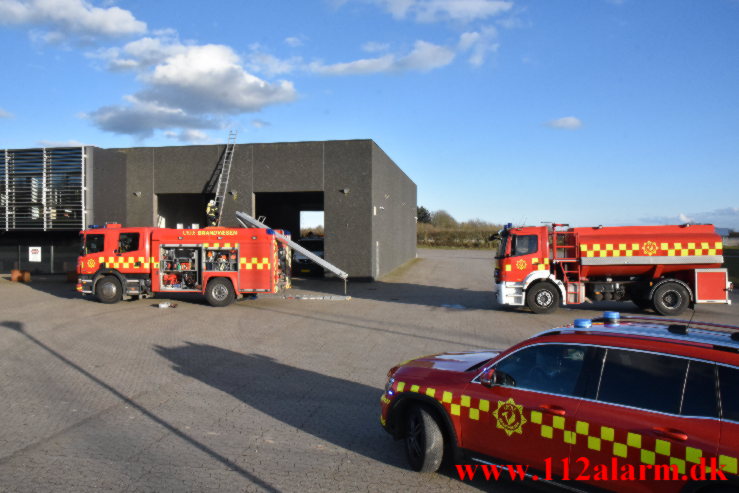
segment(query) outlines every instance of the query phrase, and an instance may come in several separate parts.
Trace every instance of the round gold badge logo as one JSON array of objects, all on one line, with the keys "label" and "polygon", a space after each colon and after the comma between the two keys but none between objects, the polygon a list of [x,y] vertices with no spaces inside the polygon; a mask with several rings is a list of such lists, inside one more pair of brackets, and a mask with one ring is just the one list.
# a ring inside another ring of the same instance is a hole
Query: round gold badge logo
[{"label": "round gold badge logo", "polygon": [[496,426],[506,432],[509,437],[514,433],[522,434],[522,427],[527,421],[523,414],[523,405],[517,405],[513,399],[510,398],[506,401],[498,401],[498,407],[493,413],[497,421]]},{"label": "round gold badge logo", "polygon": [[652,241],[648,241],[644,243],[643,248],[643,253],[649,256],[651,256],[656,254],[658,250],[657,244]]}]

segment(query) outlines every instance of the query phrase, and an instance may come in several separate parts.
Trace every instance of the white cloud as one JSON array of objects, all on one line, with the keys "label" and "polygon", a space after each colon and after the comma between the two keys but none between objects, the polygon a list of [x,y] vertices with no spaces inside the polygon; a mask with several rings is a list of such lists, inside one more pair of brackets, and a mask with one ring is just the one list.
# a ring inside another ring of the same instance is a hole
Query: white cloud
[{"label": "white cloud", "polygon": [[324,75],[351,75],[393,72],[419,71],[424,72],[445,66],[452,62],[455,57],[454,51],[446,47],[419,40],[415,42],[413,50],[407,55],[400,57],[390,54],[375,58],[363,59],[350,62],[327,65],[317,62],[310,64],[309,69],[316,73]]},{"label": "white cloud", "polygon": [[380,5],[394,17],[398,19],[403,19],[407,17],[413,17],[416,21],[425,23],[441,21],[452,21],[469,22],[489,18],[509,11],[513,6],[513,2],[500,0],[373,0],[373,2]]},{"label": "white cloud", "polygon": [[259,129],[267,127],[272,125],[270,123],[263,120],[258,119],[254,119],[251,123],[252,126]]},{"label": "white cloud", "polygon": [[263,52],[261,46],[255,44],[247,58],[247,66],[250,70],[270,76],[281,75],[287,74],[295,71],[303,66],[303,60],[299,57],[292,57],[288,59],[280,59],[268,53]]},{"label": "white cloud", "polygon": [[[251,74],[244,69],[241,60],[230,47],[222,45],[200,45],[186,46],[170,38],[143,38],[126,45],[119,51],[99,53],[95,56],[108,60],[110,70],[126,68],[138,71],[138,78],[144,85],[142,90],[125,98],[128,104],[105,106],[86,115],[97,127],[110,132],[135,135],[143,138],[151,136],[155,130],[218,128],[222,126],[223,115],[256,112],[269,105],[295,100],[296,92],[291,82],[285,81],[270,83]],[[192,132],[182,132],[173,138],[190,141],[199,137]]]},{"label": "white cloud", "polygon": [[85,145],[81,142],[76,140],[58,141],[41,140],[36,143],[42,147],[80,147]]},{"label": "white cloud", "polygon": [[735,230],[739,230],[739,207],[728,207],[709,211],[686,213],[681,212],[674,216],[662,216],[641,218],[640,221],[646,224],[684,224],[688,223],[701,224],[713,224],[718,227],[723,228],[730,228]]},{"label": "white cloud", "polygon": [[296,37],[286,37],[284,41],[288,46],[293,47],[299,47],[303,45],[303,41],[300,38]]},{"label": "white cloud", "polygon": [[550,121],[545,124],[552,128],[568,130],[574,130],[579,129],[582,125],[582,121],[576,117],[572,116],[568,116]]},{"label": "white cloud", "polygon": [[116,105],[102,107],[83,116],[89,119],[100,129],[114,133],[134,135],[143,138],[152,136],[155,130],[162,130],[176,128],[198,129],[207,128],[220,128],[224,125],[219,119],[203,115],[190,115],[182,109],[163,106],[140,100],[133,96],[127,96],[128,105]]},{"label": "white cloud", "polygon": [[186,129],[179,132],[167,131],[164,135],[168,138],[177,140],[181,142],[191,143],[196,142],[205,142],[210,140],[209,136],[205,133],[199,130],[193,129]]},{"label": "white cloud", "polygon": [[458,45],[459,52],[469,52],[470,54],[468,61],[472,66],[480,66],[484,63],[486,56],[490,53],[497,52],[499,45],[497,42],[497,32],[495,28],[491,27],[486,27],[479,31],[471,32],[466,32],[461,35]]},{"label": "white cloud", "polygon": [[145,69],[163,62],[172,56],[185,52],[188,48],[177,40],[176,35],[168,34],[160,37],[145,37],[128,43],[121,48],[114,47],[112,48],[100,49],[95,52],[86,54],[88,57],[101,59],[105,61],[109,70],[118,71]]},{"label": "white cloud", "polygon": [[11,113],[1,108],[0,109],[0,118],[4,118],[8,119],[10,118],[14,118],[14,115]]},{"label": "white cloud", "polygon": [[391,46],[387,43],[371,42],[367,42],[362,45],[362,50],[366,52],[371,53],[383,52],[387,51]]},{"label": "white cloud", "polygon": [[47,41],[59,41],[71,35],[86,37],[111,37],[141,34],[147,31],[147,24],[136,19],[130,11],[115,6],[104,8],[96,7],[84,0],[0,0],[0,24],[17,25],[32,25],[51,30],[37,38]]},{"label": "white cloud", "polygon": [[268,105],[293,101],[296,95],[292,82],[282,81],[271,84],[245,71],[239,58],[230,47],[222,45],[187,46],[186,51],[170,57],[141,78],[150,86],[138,94],[139,99],[172,107],[182,108],[188,111],[205,113],[209,112],[234,114],[257,111]]}]

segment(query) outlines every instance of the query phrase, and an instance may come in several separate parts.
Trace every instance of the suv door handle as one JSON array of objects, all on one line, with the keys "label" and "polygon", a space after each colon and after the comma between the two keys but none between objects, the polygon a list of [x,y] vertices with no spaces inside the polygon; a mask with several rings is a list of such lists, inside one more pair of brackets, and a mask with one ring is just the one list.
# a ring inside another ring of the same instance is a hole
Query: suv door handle
[{"label": "suv door handle", "polygon": [[552,405],[542,405],[538,407],[542,411],[551,414],[559,416],[564,416],[566,413],[565,409],[562,408],[558,406]]},{"label": "suv door handle", "polygon": [[652,429],[656,435],[678,441],[687,441],[688,435],[682,431],[677,429],[656,427]]}]

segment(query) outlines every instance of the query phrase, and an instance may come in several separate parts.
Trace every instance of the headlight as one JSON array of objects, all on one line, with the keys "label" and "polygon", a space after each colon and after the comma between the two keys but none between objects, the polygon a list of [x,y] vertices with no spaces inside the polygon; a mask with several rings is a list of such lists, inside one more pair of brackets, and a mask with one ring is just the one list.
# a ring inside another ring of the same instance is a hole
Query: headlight
[{"label": "headlight", "polygon": [[393,377],[389,377],[387,381],[385,387],[385,391],[388,395],[392,395],[394,393],[392,389],[393,383],[394,385],[395,380]]}]

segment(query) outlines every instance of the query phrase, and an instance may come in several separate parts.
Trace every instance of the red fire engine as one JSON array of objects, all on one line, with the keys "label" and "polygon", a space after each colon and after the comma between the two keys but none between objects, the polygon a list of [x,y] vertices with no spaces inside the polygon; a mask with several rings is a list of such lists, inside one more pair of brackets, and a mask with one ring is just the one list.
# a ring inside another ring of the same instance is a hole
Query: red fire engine
[{"label": "red fire engine", "polygon": [[559,304],[576,304],[588,301],[613,300],[631,300],[642,309],[651,308],[663,315],[677,315],[693,303],[730,303],[729,292],[732,287],[728,280],[727,270],[721,267],[723,260],[722,242],[713,225],[598,227],[569,228],[566,224],[536,227],[513,227],[509,224],[499,233],[500,245],[496,258],[495,279],[498,303],[506,305],[528,306],[534,313],[552,312]]},{"label": "red fire engine", "polygon": [[93,228],[82,231],[82,253],[78,260],[78,291],[95,296],[102,303],[112,303],[133,297],[151,297],[155,293],[202,293],[212,306],[226,306],[245,294],[266,293],[277,293],[290,287],[290,248],[276,237],[273,230],[257,228],[228,228],[212,227],[201,229],[124,228],[119,224],[109,224],[102,228]]}]

